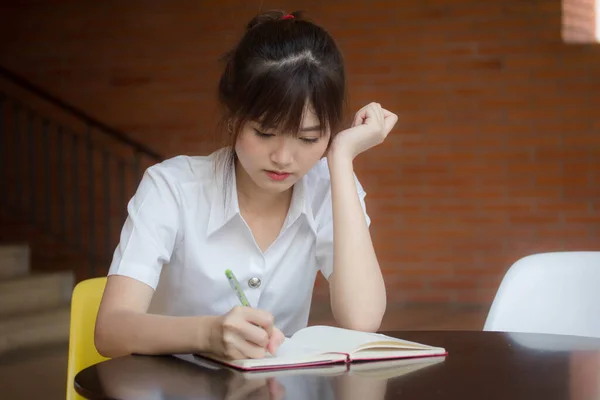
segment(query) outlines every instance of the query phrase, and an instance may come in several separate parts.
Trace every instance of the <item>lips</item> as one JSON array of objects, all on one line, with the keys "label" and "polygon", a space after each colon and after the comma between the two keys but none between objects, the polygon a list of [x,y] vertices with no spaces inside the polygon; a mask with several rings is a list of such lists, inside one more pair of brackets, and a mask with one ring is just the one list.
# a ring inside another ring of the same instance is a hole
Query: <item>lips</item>
[{"label": "lips", "polygon": [[290,174],[290,173],[274,171],[266,171],[267,174],[272,180],[279,181],[285,180]]}]

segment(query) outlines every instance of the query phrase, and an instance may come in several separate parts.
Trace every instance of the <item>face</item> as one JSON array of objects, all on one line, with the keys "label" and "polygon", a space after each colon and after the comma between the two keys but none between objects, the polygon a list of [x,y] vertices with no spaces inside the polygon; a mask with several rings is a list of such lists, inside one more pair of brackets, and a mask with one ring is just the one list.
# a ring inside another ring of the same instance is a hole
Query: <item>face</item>
[{"label": "face", "polygon": [[265,130],[257,122],[249,122],[242,128],[236,143],[235,148],[241,168],[240,172],[246,176],[240,178],[249,178],[258,188],[275,193],[280,193],[290,188],[322,158],[327,148],[330,133],[321,137],[319,121],[313,112],[307,111],[303,119],[300,132],[297,137],[282,134],[272,130]]}]

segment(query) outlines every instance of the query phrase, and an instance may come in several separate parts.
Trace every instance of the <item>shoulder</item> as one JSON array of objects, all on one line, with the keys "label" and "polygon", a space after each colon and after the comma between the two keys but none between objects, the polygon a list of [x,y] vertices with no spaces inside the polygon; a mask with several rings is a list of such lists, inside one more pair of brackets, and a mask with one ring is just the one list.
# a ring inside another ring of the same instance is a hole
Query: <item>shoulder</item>
[{"label": "shoulder", "polygon": [[210,156],[192,156],[180,155],[165,160],[149,167],[146,171],[147,174],[160,177],[172,183],[180,184],[184,184],[192,182],[197,182],[199,178],[203,178],[211,168],[212,164]]},{"label": "shoulder", "polygon": [[147,168],[145,172],[146,176],[154,180],[159,180],[170,186],[183,187],[190,185],[210,185],[214,183],[216,175],[214,169],[221,153],[217,152],[204,156],[196,156],[180,155],[170,158],[164,160]]}]

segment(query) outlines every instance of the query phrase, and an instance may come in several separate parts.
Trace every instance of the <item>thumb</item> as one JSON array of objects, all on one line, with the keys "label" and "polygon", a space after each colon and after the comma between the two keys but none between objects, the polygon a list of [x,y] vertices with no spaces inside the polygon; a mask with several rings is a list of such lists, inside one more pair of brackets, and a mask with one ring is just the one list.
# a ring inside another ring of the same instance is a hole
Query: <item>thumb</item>
[{"label": "thumb", "polygon": [[368,111],[367,107],[364,107],[358,111],[355,115],[353,121],[351,125],[351,128],[365,124],[370,117]]}]

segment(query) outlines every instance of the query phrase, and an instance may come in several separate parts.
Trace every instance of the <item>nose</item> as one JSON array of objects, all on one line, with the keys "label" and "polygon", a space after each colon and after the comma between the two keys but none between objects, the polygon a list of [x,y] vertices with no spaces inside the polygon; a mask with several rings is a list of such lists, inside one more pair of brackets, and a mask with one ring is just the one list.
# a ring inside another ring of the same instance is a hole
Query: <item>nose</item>
[{"label": "nose", "polygon": [[271,161],[275,164],[277,168],[281,170],[285,170],[288,166],[292,164],[294,159],[293,154],[293,144],[291,138],[286,137],[282,136],[277,136],[274,141],[274,146],[271,152]]}]

